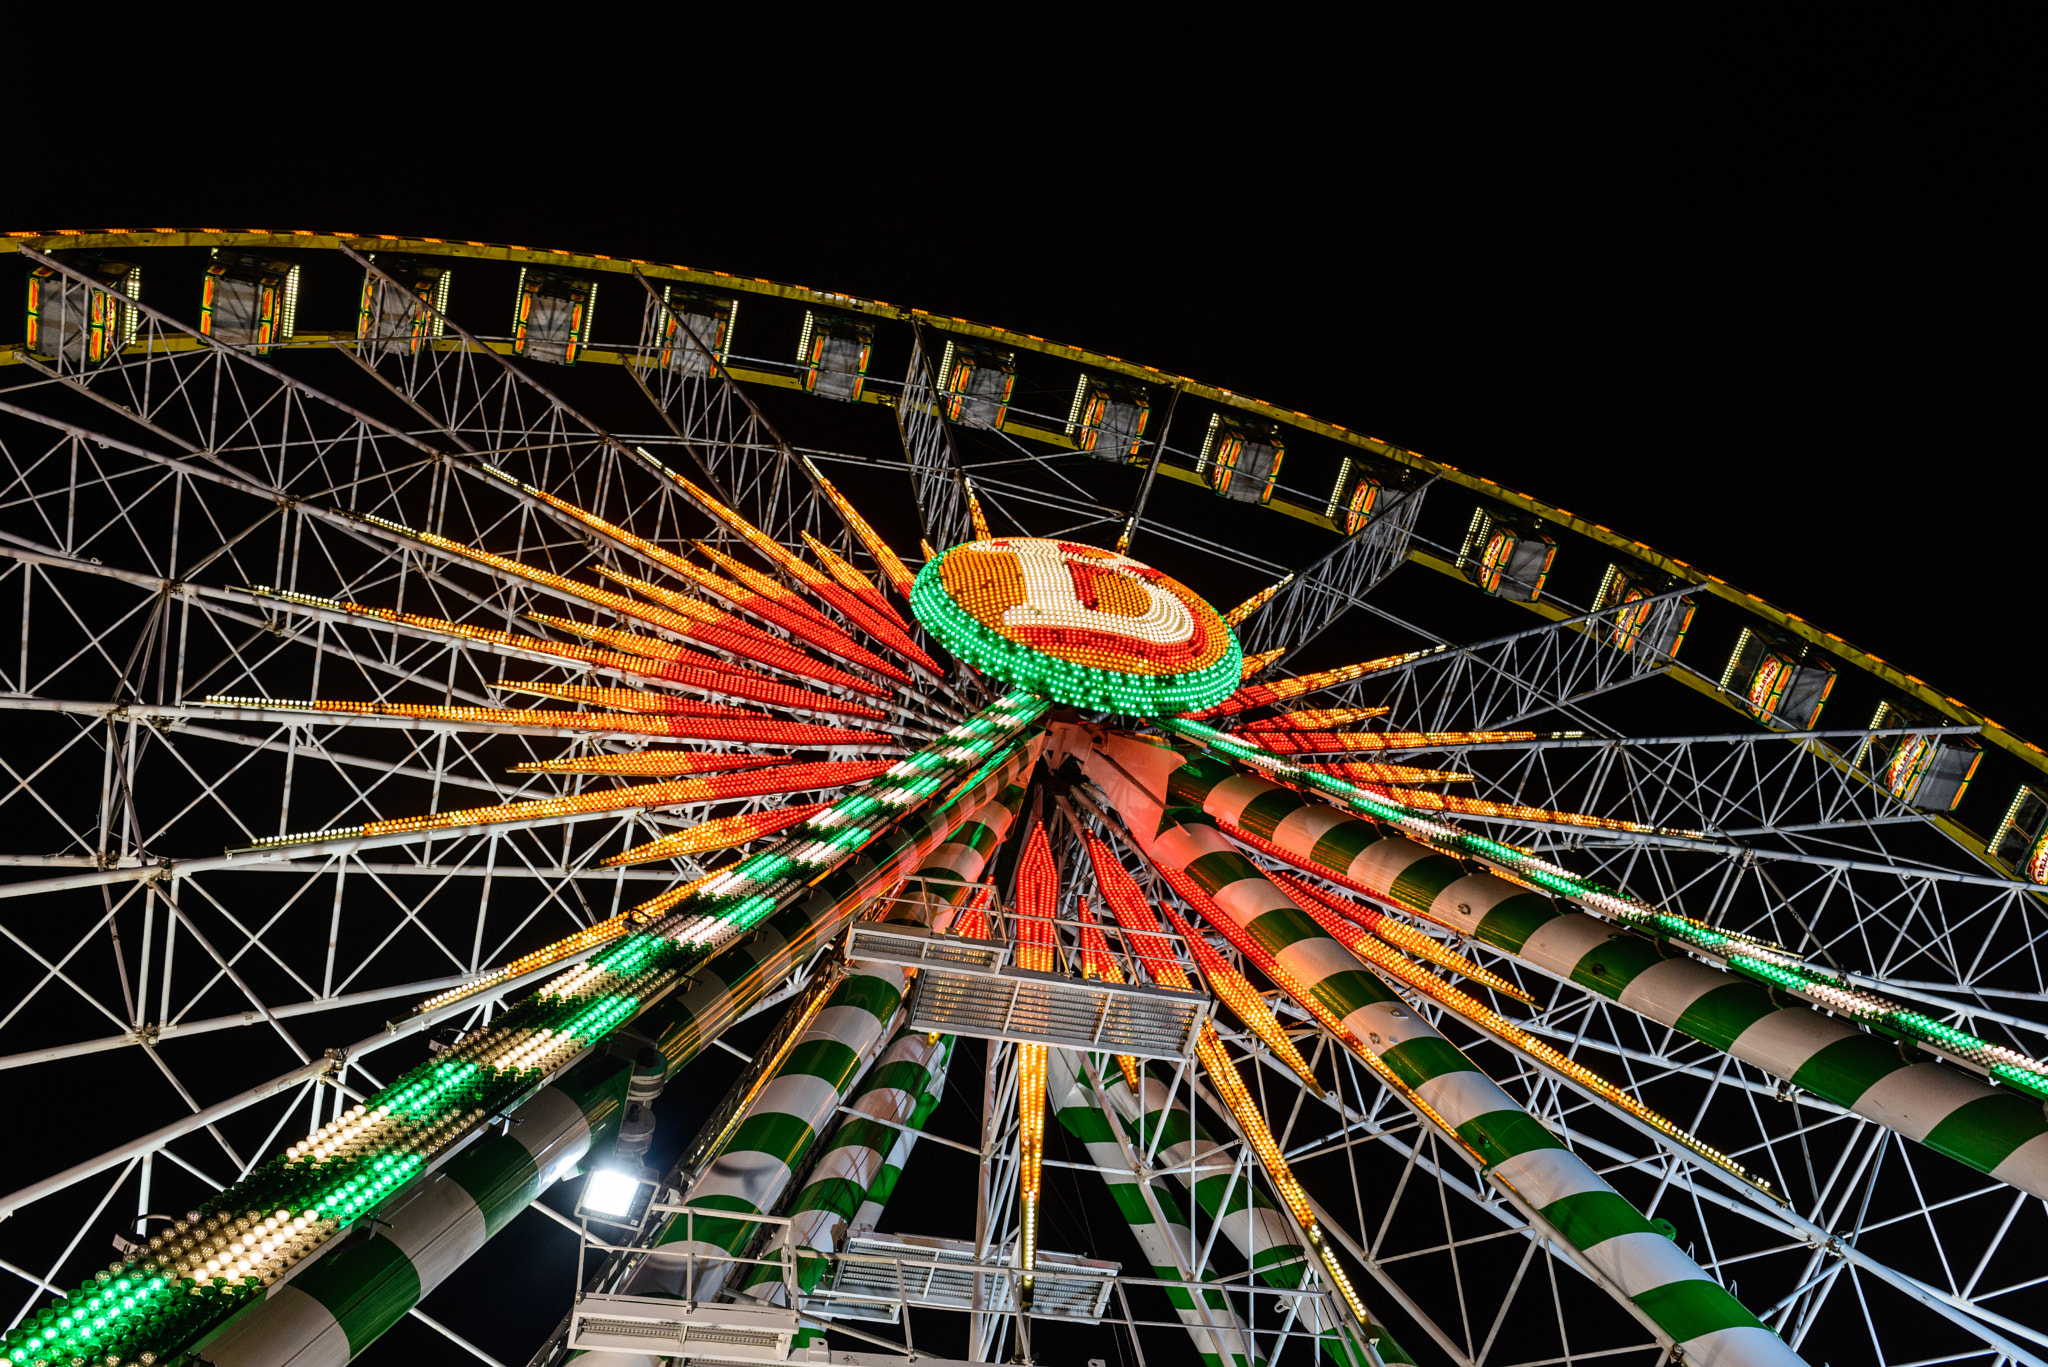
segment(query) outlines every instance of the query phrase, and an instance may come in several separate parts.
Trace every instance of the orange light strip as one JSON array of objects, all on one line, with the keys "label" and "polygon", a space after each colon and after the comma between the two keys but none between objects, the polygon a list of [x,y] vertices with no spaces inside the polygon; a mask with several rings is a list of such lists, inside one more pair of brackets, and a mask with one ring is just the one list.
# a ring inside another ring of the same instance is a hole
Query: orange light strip
[{"label": "orange light strip", "polygon": [[1044,1117],[1047,1088],[1047,1045],[1018,1044],[1019,1055],[1020,1225],[1018,1258],[1020,1307],[1029,1310],[1034,1298],[1043,1150]]},{"label": "orange light strip", "polygon": [[[1111,952],[1085,897],[1077,898],[1077,912],[1084,978],[1099,979],[1116,984],[1123,984],[1126,980]],[[1134,1096],[1140,1093],[1140,1080],[1136,1060],[1130,1055],[1116,1055],[1116,1060]]]},{"label": "orange light strip", "polygon": [[987,541],[993,538],[983,510],[970,484],[965,490],[975,541]]},{"label": "orange light strip", "polygon": [[1362,1301],[1325,1239],[1304,1191],[1211,1024],[1205,1024],[1197,1043],[1197,1052],[1216,1091],[1237,1122],[1239,1130],[1264,1167],[1274,1187],[1319,1258],[1326,1273],[1360,1327],[1374,1323]]},{"label": "orange light strip", "polygon": [[221,695],[207,698],[207,704],[261,710],[364,716],[381,716],[443,721],[481,726],[518,725],[615,734],[789,746],[837,746],[892,743],[898,738],[884,733],[770,719],[760,720],[720,717],[654,716],[632,713],[574,711],[237,697]]},{"label": "orange light strip", "polygon": [[501,689],[586,704],[610,710],[662,715],[726,716],[767,719],[770,715],[757,710],[678,697],[673,695],[633,689],[507,680],[501,679],[496,686]]},{"label": "orange light strip", "polygon": [[1089,833],[1084,839],[1098,887],[1117,922],[1129,940],[1133,955],[1156,984],[1179,990],[1195,990],[1147,900],[1106,842]]},{"label": "orange light strip", "polygon": [[1287,652],[1286,646],[1260,653],[1245,656],[1242,663],[1241,680],[1248,680],[1265,669]]},{"label": "orange light strip", "polygon": [[1343,918],[1352,926],[1348,935],[1331,931],[1342,943],[1351,944],[1353,938],[1369,933],[1394,947],[1503,994],[1532,1005],[1535,998],[1509,980],[1452,951],[1433,938],[1377,910],[1335,896],[1303,880],[1275,870],[1263,870],[1264,875],[1307,911],[1319,906]]},{"label": "orange light strip", "polygon": [[1744,1168],[1727,1155],[1707,1145],[1632,1096],[1628,1092],[1497,1013],[1473,997],[1403,957],[1392,948],[1346,926],[1336,914],[1314,903],[1302,908],[1325,929],[1386,976],[1430,998],[1540,1063],[1574,1082],[1748,1183],[1757,1184]]},{"label": "orange light strip", "polygon": [[814,803],[718,818],[681,831],[674,832],[601,861],[603,867],[621,866],[733,848],[800,823],[832,804]]},{"label": "orange light strip", "polygon": [[1190,714],[1195,717],[1225,715],[1282,701],[1414,661],[1437,652],[1429,650],[1396,655],[1243,688],[1222,703],[1206,711]]},{"label": "orange light strip", "polygon": [[1186,943],[1213,990],[1268,1048],[1319,1095],[1326,1091],[1292,1039],[1288,1037],[1258,990],[1202,937],[1169,908],[1162,904],[1160,909],[1174,930]]},{"label": "orange light strip", "polygon": [[1538,733],[1531,731],[1361,732],[1299,732],[1282,730],[1263,732],[1242,736],[1243,742],[1282,755],[1393,751],[1446,748],[1469,745],[1526,741],[1538,738]]},{"label": "orange light strip", "polygon": [[1291,573],[1256,593],[1223,615],[1223,620],[1232,627],[1237,627],[1268,602],[1280,589],[1297,577]]},{"label": "orange light strip", "polygon": [[800,535],[831,576],[841,585],[890,617],[902,631],[909,631],[909,625],[889,602],[878,587],[865,574],[808,531],[799,531]]},{"label": "orange light strip", "polygon": [[1352,707],[1304,710],[1251,721],[1237,729],[1240,737],[1276,731],[1313,731],[1324,730],[1386,715],[1391,709],[1387,707]]},{"label": "orange light strip", "polygon": [[883,575],[904,598],[908,598],[914,577],[901,560],[858,511],[836,488],[807,456],[803,463],[821,491],[832,504],[878,565]]},{"label": "orange light strip", "polygon": [[692,542],[696,549],[757,596],[751,607],[772,608],[790,622],[789,629],[818,648],[847,661],[906,683],[910,678],[900,668],[863,647],[835,623],[781,583],[704,542]]},{"label": "orange light strip", "polygon": [[625,912],[582,930],[488,972],[473,982],[450,989],[417,1003],[407,1015],[416,1016],[465,999],[505,981],[558,962],[584,950],[603,945],[635,928],[640,920],[633,912]]},{"label": "orange light strip", "polygon": [[371,837],[554,818],[839,787],[873,778],[893,767],[892,760],[798,764],[756,773],[679,779],[593,791],[585,793],[370,822],[356,827],[272,837],[256,842],[263,847],[342,838]]},{"label": "orange light strip", "polygon": [[1697,839],[1703,834],[1699,831],[1671,828],[1594,815],[1418,791],[1395,791],[1368,783],[1358,785],[1372,795],[1413,809],[1539,823]]},{"label": "orange light strip", "polygon": [[[886,715],[876,709],[798,688],[707,654],[683,648],[667,640],[589,625],[538,613],[525,614],[532,620],[618,648],[610,651],[355,604],[257,586],[252,592],[299,604],[343,612],[444,634],[586,663],[598,668],[678,683],[685,686],[782,706],[874,718]],[[869,682],[831,671],[837,677],[824,682],[852,681],[863,691],[883,697]],[[648,660],[665,661],[667,668],[649,667]],[[709,633],[696,632],[693,639]]]},{"label": "orange light strip", "polygon": [[512,766],[509,773],[557,773],[654,777],[670,777],[721,771],[737,771],[793,763],[795,756],[755,756],[736,753],[651,750],[630,753],[525,762]]},{"label": "orange light strip", "polygon": [[722,867],[670,888],[657,896],[630,909],[630,913],[646,921],[651,921],[691,896],[708,884],[729,872],[729,868]]},{"label": "orange light strip", "polygon": [[1300,767],[1344,779],[1386,784],[1435,784],[1471,782],[1475,777],[1467,773],[1403,765],[1358,761],[1328,763],[1302,763]]}]

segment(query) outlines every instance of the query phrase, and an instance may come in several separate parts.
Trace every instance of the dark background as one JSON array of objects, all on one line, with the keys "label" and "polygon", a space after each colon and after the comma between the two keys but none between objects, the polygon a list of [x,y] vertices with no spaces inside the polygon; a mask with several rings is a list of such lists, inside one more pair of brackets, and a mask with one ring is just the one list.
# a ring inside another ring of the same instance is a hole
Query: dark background
[{"label": "dark background", "polygon": [[1819,623],[2034,739],[2048,736],[2048,711],[2035,686],[2040,259],[2038,37],[2016,9],[1874,5],[1847,10],[1703,10],[1638,20],[1449,14],[1429,29],[1241,13],[1206,29],[1083,11],[927,12],[847,22],[609,14],[548,31],[422,21],[372,36],[323,27],[249,48],[292,58],[244,91],[228,80],[243,41],[185,30],[142,45],[179,80],[136,86],[115,157],[13,181],[10,227],[257,226],[462,237],[671,261],[885,299],[1085,345],[1366,430],[1615,528]]},{"label": "dark background", "polygon": [[[380,27],[306,15],[302,31],[237,39],[191,29],[122,39],[152,75],[44,104],[71,111],[36,133],[17,125],[6,228],[268,227],[461,237],[668,261],[884,299],[1083,345],[1361,429],[1571,510],[1771,599],[2047,744],[2048,704],[2037,687],[2039,582],[2039,41],[2011,10],[1882,5],[1839,11],[1698,11],[1641,21],[1444,15],[1432,32],[1253,11],[1197,31],[1185,15],[1130,22],[1090,10],[937,11],[823,23],[788,9],[731,27],[685,12],[564,12],[526,33],[481,10],[461,25],[391,17]],[[515,1357],[553,1322],[567,1263],[537,1244],[528,1267],[545,1305],[505,1305],[501,1355]],[[388,1362],[439,1351],[410,1323],[385,1345]],[[458,1300],[503,1273],[470,1268],[449,1285]]]}]

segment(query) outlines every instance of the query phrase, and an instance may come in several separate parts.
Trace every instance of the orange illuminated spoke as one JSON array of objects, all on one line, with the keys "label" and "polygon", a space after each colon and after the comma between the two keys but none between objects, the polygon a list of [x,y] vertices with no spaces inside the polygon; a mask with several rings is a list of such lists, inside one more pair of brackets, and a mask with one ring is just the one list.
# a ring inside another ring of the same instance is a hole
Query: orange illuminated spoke
[{"label": "orange illuminated spoke", "polygon": [[1417,660],[1437,652],[1433,651],[1412,652],[1243,688],[1215,707],[1188,715],[1199,717],[1226,715],[1280,702]]},{"label": "orange illuminated spoke", "polygon": [[1426,960],[1494,990],[1533,1005],[1534,999],[1517,985],[1450,950],[1426,934],[1374,908],[1365,907],[1325,891],[1300,878],[1269,869],[1264,875],[1306,911],[1319,906],[1343,918],[1349,924],[1342,935],[1333,930],[1332,934],[1348,946],[1356,936],[1369,933],[1407,953]]},{"label": "orange illuminated spoke", "polygon": [[675,832],[601,861],[605,867],[633,864],[729,849],[789,828],[826,809],[829,802],[788,806],[766,811],[718,818],[684,830]]}]

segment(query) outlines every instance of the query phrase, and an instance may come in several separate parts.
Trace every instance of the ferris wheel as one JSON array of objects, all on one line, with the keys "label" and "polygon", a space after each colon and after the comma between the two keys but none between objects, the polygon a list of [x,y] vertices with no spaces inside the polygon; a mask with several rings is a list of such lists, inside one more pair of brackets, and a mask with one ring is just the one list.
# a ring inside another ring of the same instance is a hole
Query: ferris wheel
[{"label": "ferris wheel", "polygon": [[574,1248],[531,1360],[751,1362],[1706,1363],[2048,1362],[2047,755],[1948,695],[1798,617],[1571,513],[1376,438],[1143,365],[914,308],[669,265],[478,243],[290,231],[18,234],[26,328],[0,361],[0,596],[20,604],[19,648],[0,652],[4,1109],[12,1158],[0,1228],[9,1363],[396,1362],[388,1331],[445,1335],[442,1357],[504,1361],[480,1342],[508,1307],[435,1290],[479,1267],[513,1287],[538,1248]]}]

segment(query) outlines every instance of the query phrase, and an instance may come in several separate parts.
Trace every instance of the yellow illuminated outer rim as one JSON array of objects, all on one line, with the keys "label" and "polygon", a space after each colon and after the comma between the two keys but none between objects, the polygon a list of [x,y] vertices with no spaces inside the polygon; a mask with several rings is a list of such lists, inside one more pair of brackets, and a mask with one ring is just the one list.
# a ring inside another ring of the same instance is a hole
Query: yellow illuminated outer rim
[{"label": "yellow illuminated outer rim", "polygon": [[[812,306],[908,321],[940,332],[1066,359],[1097,371],[1170,389],[1375,454],[1540,517],[1792,633],[1936,711],[1952,722],[1981,726],[1983,741],[2048,774],[2048,752],[1918,677],[1726,581],[1600,524],[1476,474],[1362,432],[1198,380],[1075,345],[954,316],[844,293],[681,265],[542,247],[443,238],[298,228],[196,228],[0,230],[1,237],[41,251],[210,246],[380,251],[535,265],[630,275],[794,300]],[[1442,573],[1462,578],[1454,566],[1420,547],[1411,547],[1408,559]],[[1327,528],[1331,520],[1276,499],[1269,508]],[[1953,839],[1981,851],[1984,842],[1937,816],[1934,823]],[[1548,601],[1515,601],[1515,606],[1548,618],[1568,615]],[[1712,700],[1741,710],[1744,700],[1702,688]],[[626,357],[592,347],[591,359],[616,363]],[[737,366],[733,372],[745,380],[765,377]],[[1675,672],[1671,678],[1691,686],[1690,676]],[[1161,465],[1160,474],[1174,476],[1172,467]],[[0,366],[14,358],[0,353]]]},{"label": "yellow illuminated outer rim", "polygon": [[[911,608],[918,619],[956,658],[1008,684],[1028,690],[1065,705],[1130,717],[1152,717],[1209,707],[1234,693],[1242,680],[1242,651],[1235,633],[1206,602],[1166,575],[1150,581],[1155,588],[1171,593],[1193,616],[1204,617],[1223,638],[1223,648],[1215,660],[1186,672],[1142,672],[1098,667],[1015,639],[982,620],[955,599],[945,586],[942,566],[956,553],[985,553],[990,543],[968,543],[954,547],[927,562],[915,578],[910,595]],[[1004,538],[1003,542],[1030,543],[1033,538]],[[1075,543],[1059,543],[1081,550],[1095,550]]]}]

